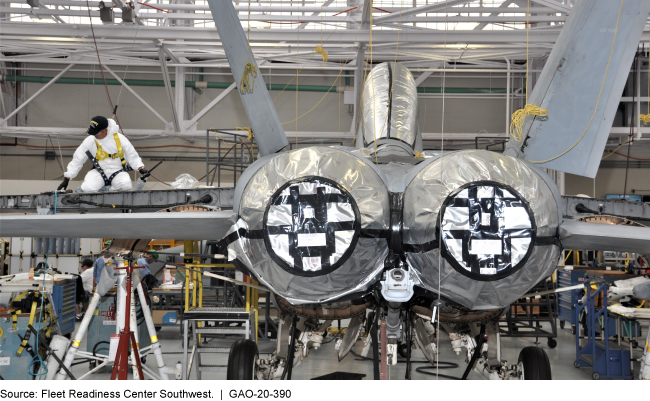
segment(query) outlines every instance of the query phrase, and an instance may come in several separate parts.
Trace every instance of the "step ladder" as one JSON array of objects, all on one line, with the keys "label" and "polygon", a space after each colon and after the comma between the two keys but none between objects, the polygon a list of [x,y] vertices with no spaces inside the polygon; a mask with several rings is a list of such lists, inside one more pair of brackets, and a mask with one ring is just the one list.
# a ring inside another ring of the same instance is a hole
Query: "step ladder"
[{"label": "step ladder", "polygon": [[[233,341],[241,338],[257,340],[254,330],[255,324],[255,309],[248,311],[244,308],[222,307],[194,307],[185,312],[183,325],[184,323],[183,380],[189,379],[192,368],[196,369],[197,379],[201,380],[201,372],[223,372],[227,371],[227,365],[220,365],[210,361],[212,354],[227,354],[231,351],[229,346],[214,346],[206,342],[205,338],[212,338],[225,335],[235,335],[239,338],[233,338]],[[191,324],[192,330],[192,344],[189,344],[188,332]],[[228,327],[233,323],[240,323],[240,326]],[[198,322],[203,322],[200,328]]]}]

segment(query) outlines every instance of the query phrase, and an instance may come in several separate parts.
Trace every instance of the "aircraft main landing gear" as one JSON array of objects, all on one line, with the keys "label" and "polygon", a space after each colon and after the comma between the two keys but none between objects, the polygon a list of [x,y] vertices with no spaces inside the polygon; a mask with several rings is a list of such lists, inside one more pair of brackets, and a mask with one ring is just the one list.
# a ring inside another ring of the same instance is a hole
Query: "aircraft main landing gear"
[{"label": "aircraft main landing gear", "polygon": [[227,376],[227,380],[255,380],[256,378],[257,362],[259,358],[259,354],[257,344],[251,340],[246,339],[236,341],[231,347],[228,359]]},{"label": "aircraft main landing gear", "polygon": [[545,351],[539,347],[530,346],[522,349],[520,353],[518,361],[522,374],[522,380],[551,380],[551,370],[549,358]]}]

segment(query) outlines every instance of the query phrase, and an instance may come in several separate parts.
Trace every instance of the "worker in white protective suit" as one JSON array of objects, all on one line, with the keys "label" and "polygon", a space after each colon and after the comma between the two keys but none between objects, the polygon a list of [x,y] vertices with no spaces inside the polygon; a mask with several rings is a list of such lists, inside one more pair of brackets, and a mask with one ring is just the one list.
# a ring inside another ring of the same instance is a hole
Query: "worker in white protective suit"
[{"label": "worker in white protective suit", "polygon": [[128,139],[119,132],[119,128],[115,121],[101,116],[95,116],[91,121],[87,132],[88,136],[77,149],[64,174],[64,179],[57,190],[66,190],[70,179],[75,178],[86,161],[90,160],[94,167],[86,175],[82,184],[77,188],[76,192],[123,191],[132,190],[132,181],[128,172],[136,169],[143,175],[148,173],[140,157]]}]

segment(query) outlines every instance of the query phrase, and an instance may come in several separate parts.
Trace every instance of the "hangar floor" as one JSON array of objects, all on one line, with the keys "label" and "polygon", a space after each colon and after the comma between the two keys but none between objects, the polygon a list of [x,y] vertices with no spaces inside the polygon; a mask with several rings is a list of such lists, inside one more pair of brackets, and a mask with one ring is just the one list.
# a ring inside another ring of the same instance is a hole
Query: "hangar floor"
[{"label": "hangar floor", "polygon": [[[334,341],[323,345],[319,350],[311,350],[309,355],[293,373],[293,378],[297,380],[306,380],[338,371],[365,374],[365,380],[372,378],[372,362],[356,360],[351,353],[338,363]],[[576,369],[573,365],[575,358],[575,338],[568,329],[560,330],[558,326],[557,348],[551,349],[546,345],[546,339],[540,339],[540,346],[548,353],[551,363],[553,380],[592,380],[590,368]],[[162,347],[166,364],[172,366],[182,360],[182,345],[179,326],[166,326],[158,334]],[[443,335],[440,342],[440,360],[457,363],[460,367],[452,369],[440,369],[440,374],[461,377],[466,365],[463,355],[458,356],[453,353],[447,336]],[[535,338],[503,338],[502,343],[502,357],[511,363],[516,363],[520,350],[524,347],[534,345]],[[399,380],[404,379],[405,363],[400,363],[390,369],[390,379]],[[414,371],[418,366],[427,366],[422,363],[414,363],[411,377],[415,380],[436,380],[434,376],[427,375]],[[226,379],[226,372],[202,372],[202,380]],[[275,349],[275,342],[260,340],[259,345],[260,353],[269,352]],[[213,354],[211,363],[226,365],[228,354]],[[72,367],[72,373],[80,376],[88,371],[88,365],[84,363]],[[110,380],[110,370],[106,367],[103,372],[94,374],[92,380]],[[145,362],[150,369],[157,371],[155,359],[152,354]],[[213,339],[216,345],[228,346],[233,339]],[[413,361],[423,361],[425,356],[418,350],[414,350]],[[468,379],[480,380],[485,378],[472,370]],[[353,348],[353,352],[360,353],[363,347],[362,341],[358,341]],[[634,371],[639,372],[639,363],[635,361]],[[85,338],[80,347],[81,351],[86,349]],[[190,378],[196,380],[196,373],[193,369]],[[638,347],[635,353],[639,357],[641,351]],[[647,328],[643,327],[644,336]]]}]

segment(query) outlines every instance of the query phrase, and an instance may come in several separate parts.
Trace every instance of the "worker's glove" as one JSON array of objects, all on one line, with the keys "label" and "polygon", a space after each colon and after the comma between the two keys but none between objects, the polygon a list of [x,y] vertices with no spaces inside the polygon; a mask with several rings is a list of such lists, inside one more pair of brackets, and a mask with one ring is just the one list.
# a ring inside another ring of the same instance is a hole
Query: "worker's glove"
[{"label": "worker's glove", "polygon": [[148,170],[144,168],[142,168],[138,170],[140,173],[140,174],[144,175],[148,173]]},{"label": "worker's glove", "polygon": [[60,185],[58,186],[57,191],[60,190],[66,190],[70,179],[66,177],[64,177],[64,178]]}]

